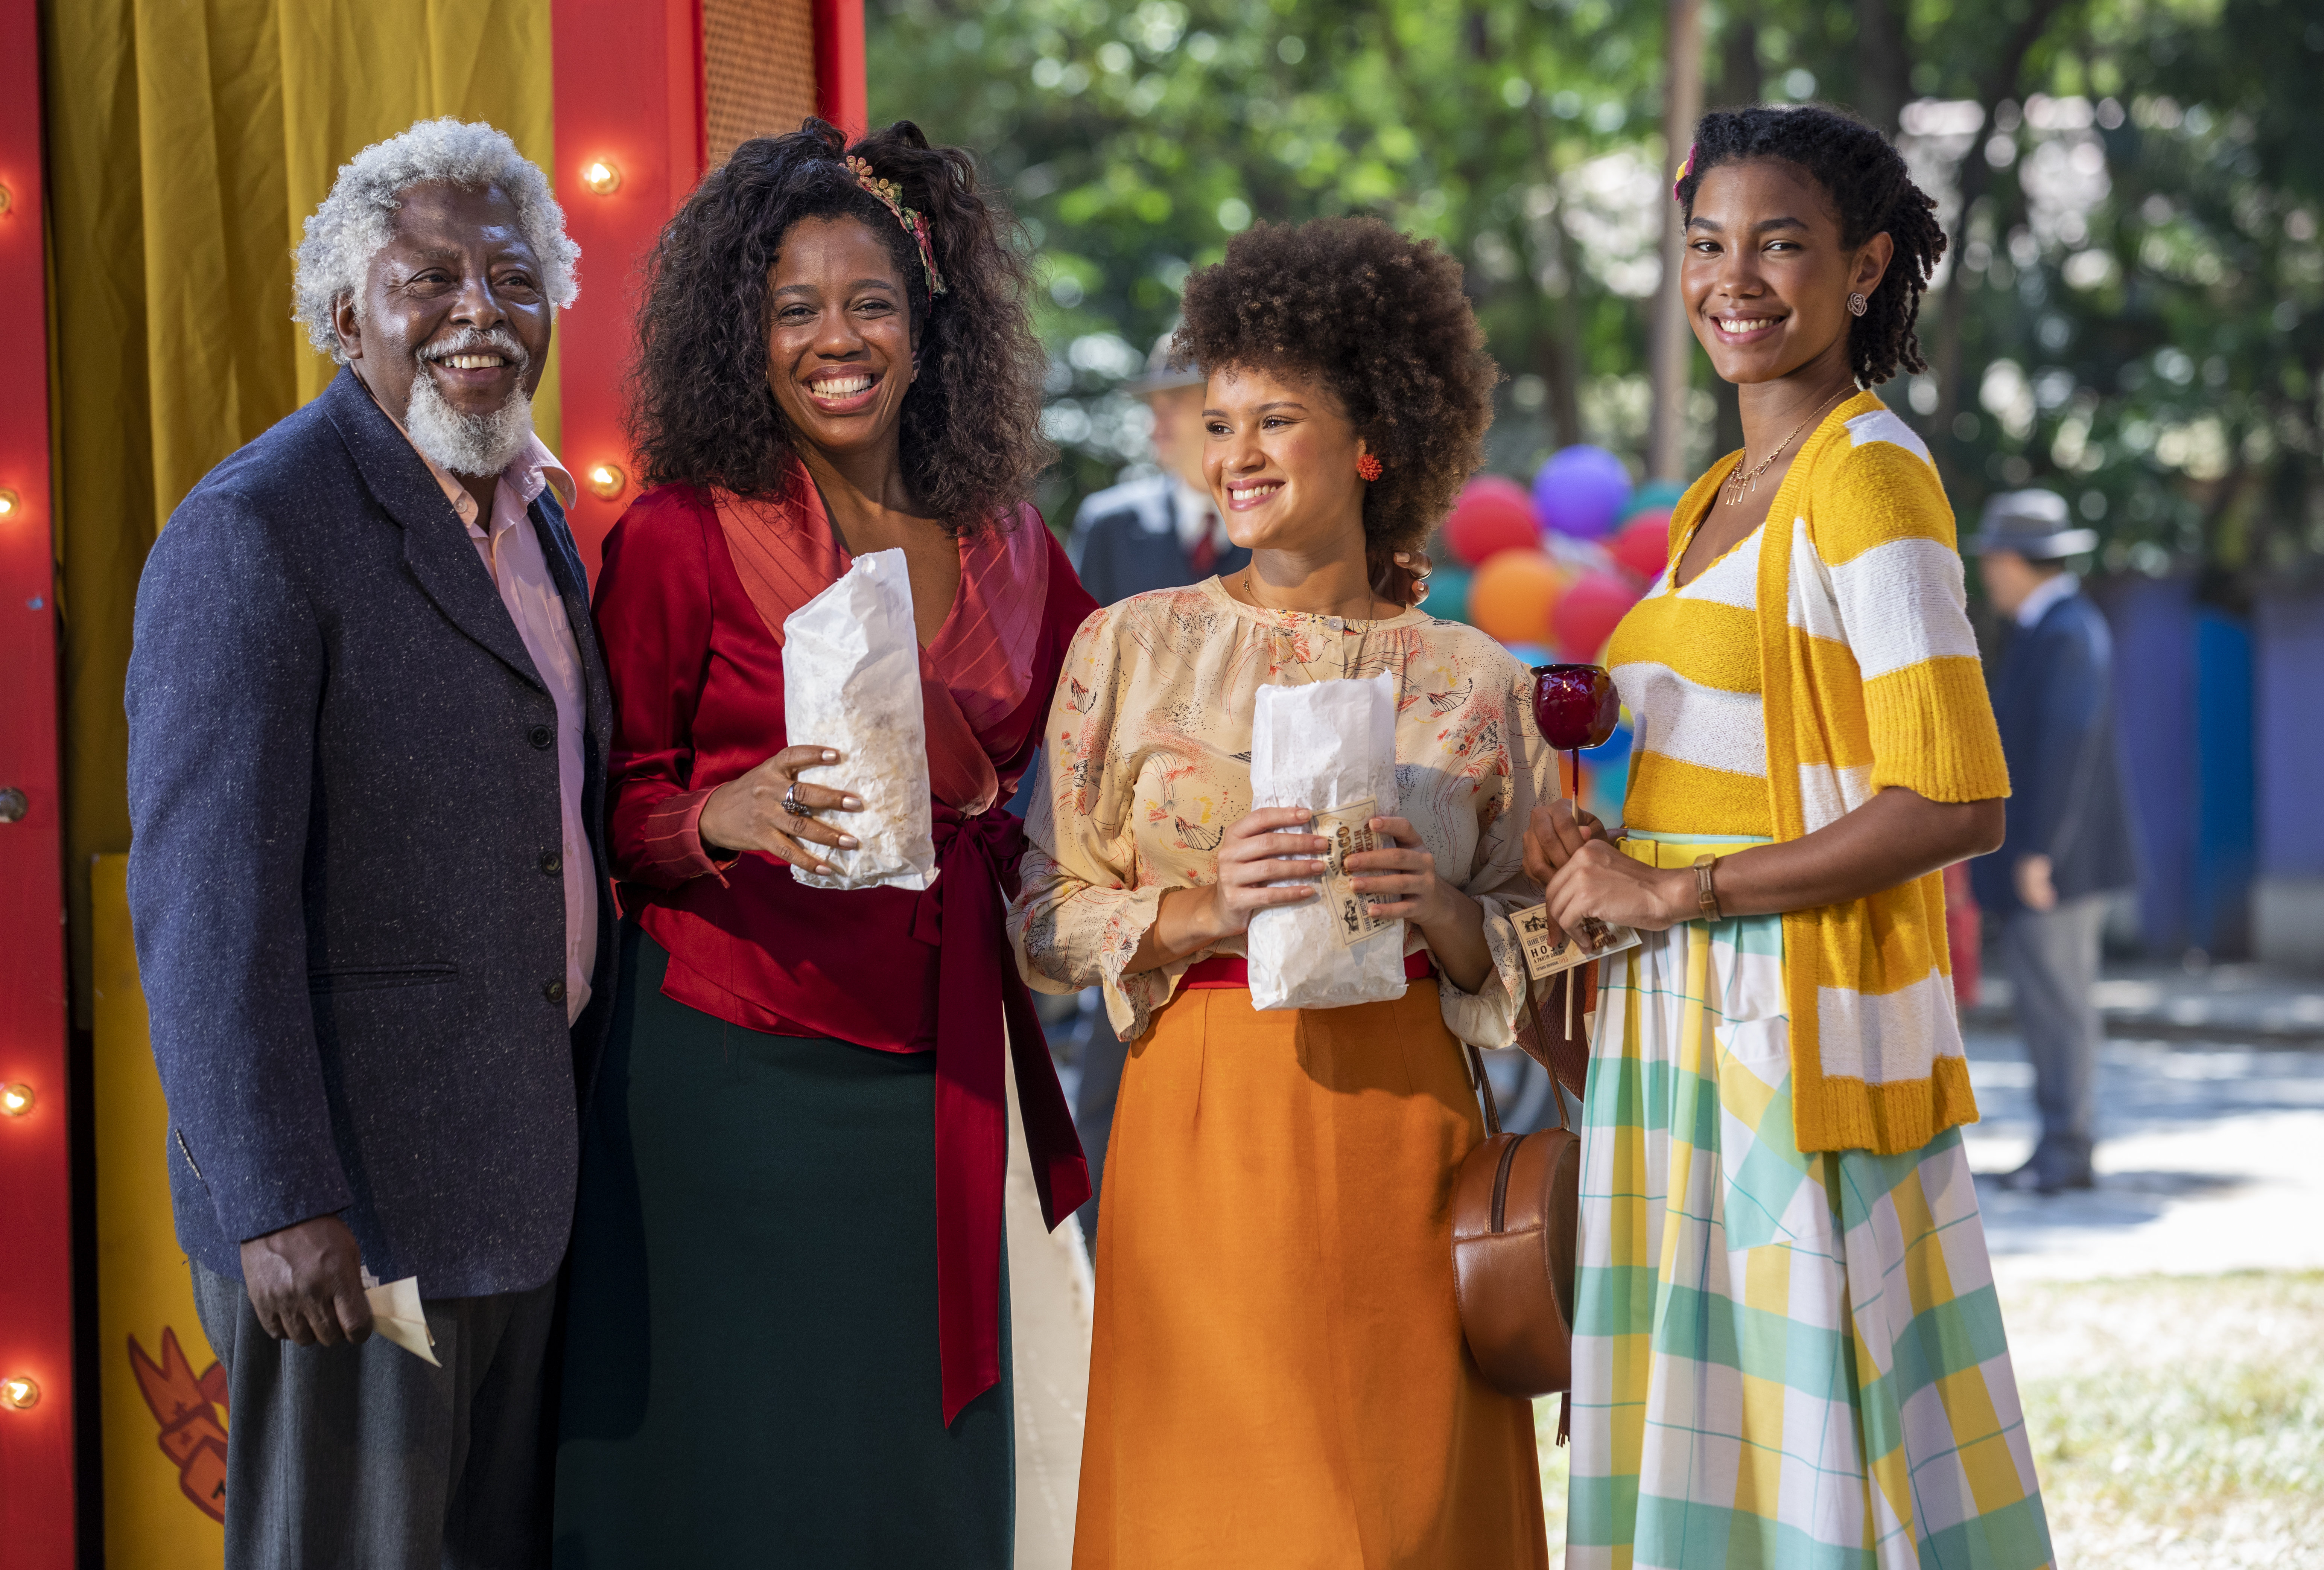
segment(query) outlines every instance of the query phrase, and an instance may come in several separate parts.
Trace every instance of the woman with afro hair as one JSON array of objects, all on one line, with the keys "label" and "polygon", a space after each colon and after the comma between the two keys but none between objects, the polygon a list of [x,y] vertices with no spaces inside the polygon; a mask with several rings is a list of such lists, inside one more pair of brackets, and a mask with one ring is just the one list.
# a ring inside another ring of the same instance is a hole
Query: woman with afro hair
[{"label": "woman with afro hair", "polygon": [[[1484,634],[1426,615],[1401,552],[1414,551],[1480,462],[1496,375],[1452,257],[1367,218],[1250,229],[1187,283],[1177,351],[1206,372],[1204,474],[1231,538],[1253,558],[1231,577],[1134,596],[1091,617],[1068,650],[1011,927],[1028,981],[1053,993],[1102,985],[1112,1024],[1131,1045],[1112,1127],[1097,1259],[1098,1298],[1074,1561],[1078,1570],[1165,1565],[1539,1566],[1547,1561],[1531,1411],[1483,1385],[1462,1344],[1450,1248],[1451,1180],[1484,1131],[1461,1045],[1508,1046],[1526,973],[1509,915],[1540,899],[1524,870],[1520,833],[1554,765],[1533,725],[1526,670]],[[1257,1011],[1247,982],[1244,934],[1255,912],[1317,898],[1319,838],[1305,808],[1253,809],[1250,760],[1258,690],[1387,673],[1396,679],[1398,815],[1371,820],[1394,847],[1347,857],[1354,888],[1406,925],[1407,990],[1400,999],[1325,1010]]]},{"label": "woman with afro hair", "polygon": [[1846,114],[1811,106],[1708,115],[1674,191],[1685,233],[1681,294],[1716,373],[1739,387],[1746,448],[1714,464],[1673,512],[1667,570],[1614,632],[1607,659],[1635,725],[1621,839],[1561,803],[1536,812],[1527,855],[1562,925],[1592,917],[1639,928],[1643,944],[1606,964],[1585,1106],[1567,1565],[1945,1567],[2034,1570],[2052,1556],[1960,1125],[1977,1116],[1950,991],[1940,869],[2000,844],[2008,780],[1969,620],[1952,516],[1926,447],[1868,388],[1922,364],[1914,333],[1918,301],[1944,245],[1928,198],[1882,136]]},{"label": "woman with afro hair", "polygon": [[[653,250],[639,319],[632,422],[648,485],[608,537],[595,607],[615,700],[607,810],[624,916],[621,1000],[595,1085],[573,1251],[555,1508],[559,1564],[1007,1567],[1013,1550],[1011,1400],[1003,1243],[1005,1017],[1020,1046],[1014,1070],[1034,1166],[1053,1220],[1087,1196],[1079,1145],[1005,936],[1001,885],[1023,842],[1004,802],[1030,762],[1068,641],[1093,605],[1025,494],[1048,455],[1037,432],[1042,358],[1026,318],[1023,262],[966,155],[899,122],[853,144],[817,119],[793,134],[746,142],[688,198]],[[784,623],[864,552],[902,551],[916,621],[938,875],[927,891],[809,886],[862,804],[857,762],[785,727]]]}]

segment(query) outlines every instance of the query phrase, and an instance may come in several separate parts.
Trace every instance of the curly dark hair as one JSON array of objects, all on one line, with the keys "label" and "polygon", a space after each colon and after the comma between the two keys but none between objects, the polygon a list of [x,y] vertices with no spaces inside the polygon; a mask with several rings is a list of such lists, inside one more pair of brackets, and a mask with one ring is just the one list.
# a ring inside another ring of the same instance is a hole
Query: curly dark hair
[{"label": "curly dark hair", "polygon": [[1857,381],[1867,387],[1889,380],[1900,370],[1925,371],[1915,328],[1920,301],[1948,241],[1935,217],[1936,200],[1915,185],[1900,153],[1877,130],[1843,111],[1819,105],[1794,106],[1758,106],[1707,114],[1698,122],[1690,165],[1674,193],[1688,219],[1702,177],[1711,167],[1756,159],[1778,159],[1795,165],[1824,189],[1840,220],[1843,245],[1852,250],[1883,231],[1893,236],[1895,253],[1863,317],[1852,322],[1848,350]]},{"label": "curly dark hair", "polygon": [[[1011,215],[977,188],[973,156],[959,148],[932,146],[917,125],[901,120],[850,146],[835,125],[811,117],[798,133],[746,142],[706,178],[663,229],[647,263],[627,420],[647,485],[693,484],[760,495],[779,490],[796,437],[768,384],[768,276],[786,234],[802,219],[859,217],[887,245],[908,297],[919,370],[900,408],[900,466],[917,503],[957,534],[1008,516],[1054,455],[1038,430],[1045,359],[1027,314],[1028,263],[1010,236]],[[925,216],[945,292],[934,296],[915,240],[844,166],[851,154],[901,187],[903,204]]]},{"label": "curly dark hair", "polygon": [[1372,586],[1391,603],[1414,603],[1416,578],[1392,562],[1393,552],[1415,549],[1449,511],[1463,482],[1482,466],[1493,387],[1500,377],[1463,289],[1462,264],[1433,243],[1408,238],[1374,217],[1336,217],[1288,226],[1259,224],[1231,239],[1223,260],[1188,277],[1173,356],[1207,368],[1248,366],[1311,377],[1330,389],[1384,468],[1364,490],[1363,520]]}]

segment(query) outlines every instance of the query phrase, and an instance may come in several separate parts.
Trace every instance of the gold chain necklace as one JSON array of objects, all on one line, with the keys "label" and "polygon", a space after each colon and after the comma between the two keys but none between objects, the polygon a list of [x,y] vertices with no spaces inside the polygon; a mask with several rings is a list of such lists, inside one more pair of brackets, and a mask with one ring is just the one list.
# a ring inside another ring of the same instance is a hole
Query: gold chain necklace
[{"label": "gold chain necklace", "polygon": [[1855,391],[1850,388],[1831,398],[1793,429],[1765,459],[1746,473],[1738,467],[1722,485],[1720,494],[1722,504],[1739,507],[1756,487],[1757,481],[1784,453],[1797,436]]},{"label": "gold chain necklace", "polygon": [[[1370,630],[1378,618],[1368,617],[1363,620],[1352,654],[1342,653],[1342,676],[1346,679],[1351,669],[1360,669]],[[1241,580],[1250,604],[1272,614],[1318,614],[1314,613],[1288,612],[1266,605],[1257,598],[1250,571],[1247,568]],[[1296,660],[1296,635],[1277,623],[1275,632],[1293,641],[1295,657],[1293,667],[1304,683],[1313,683],[1314,678],[1307,673],[1304,663]],[[1378,596],[1368,590],[1367,612],[1378,605]],[[1345,649],[1345,630],[1342,626],[1341,646]],[[1344,623],[1351,618],[1330,617]]]}]

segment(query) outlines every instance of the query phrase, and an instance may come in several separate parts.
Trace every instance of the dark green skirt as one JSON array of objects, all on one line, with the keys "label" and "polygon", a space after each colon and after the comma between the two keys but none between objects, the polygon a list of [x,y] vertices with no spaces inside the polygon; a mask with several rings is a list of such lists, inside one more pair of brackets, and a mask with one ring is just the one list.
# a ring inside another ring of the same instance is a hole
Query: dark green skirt
[{"label": "dark green skirt", "polygon": [[623,928],[620,999],[590,1113],[571,1259],[556,1477],[555,1564],[561,1570],[612,1570],[646,1565],[1008,1567],[1013,1546],[1013,1455],[1004,1258],[1001,1381],[944,1426],[937,1334],[933,1055],[882,1053],[832,1039],[776,1036],[730,1025],[662,995],[667,952],[632,927]]}]

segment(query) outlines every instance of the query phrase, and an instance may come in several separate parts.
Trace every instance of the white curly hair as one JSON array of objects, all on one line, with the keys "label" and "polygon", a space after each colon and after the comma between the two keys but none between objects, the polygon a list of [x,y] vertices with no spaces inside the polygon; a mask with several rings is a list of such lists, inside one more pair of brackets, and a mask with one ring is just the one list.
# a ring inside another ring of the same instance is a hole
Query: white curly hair
[{"label": "white curly hair", "polygon": [[360,301],[369,262],[391,239],[391,221],[405,191],[423,183],[446,182],[470,189],[497,187],[515,204],[521,231],[540,262],[544,293],[553,308],[562,310],[576,299],[579,248],[565,233],[564,216],[541,170],[523,156],[511,138],[491,125],[444,118],[417,122],[408,131],[364,148],[340,168],[329,194],[308,219],[295,255],[294,319],[303,324],[314,347],[344,364],[334,319],[337,300],[346,294]]}]

